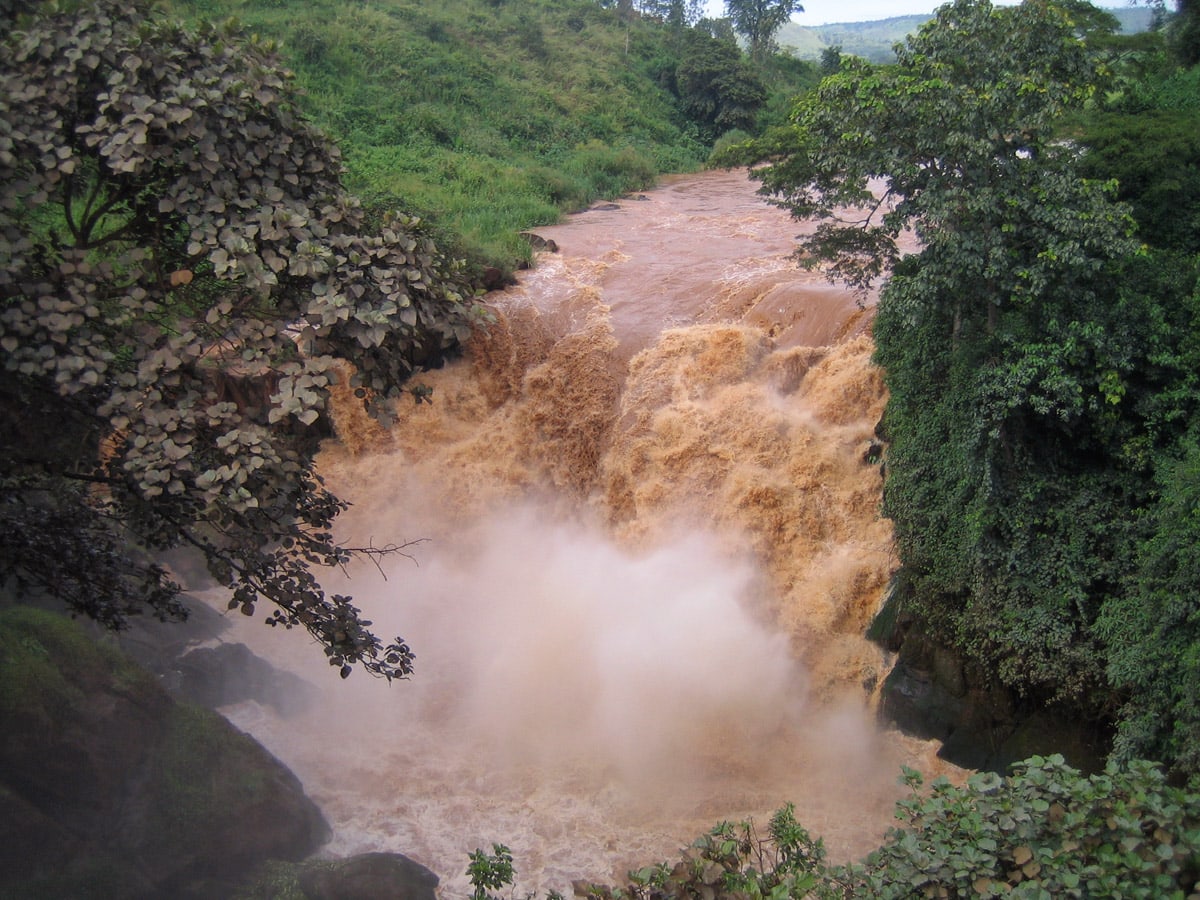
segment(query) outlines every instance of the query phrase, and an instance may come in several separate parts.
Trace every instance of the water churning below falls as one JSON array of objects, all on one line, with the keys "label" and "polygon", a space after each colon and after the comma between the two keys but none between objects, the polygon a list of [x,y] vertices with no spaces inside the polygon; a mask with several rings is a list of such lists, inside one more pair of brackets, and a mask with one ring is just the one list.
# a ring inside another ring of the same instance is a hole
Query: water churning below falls
[{"label": "water churning below falls", "polygon": [[892,818],[900,763],[935,771],[934,748],[875,728],[870,696],[887,663],[862,636],[895,566],[889,524],[878,517],[881,475],[864,457],[885,400],[881,373],[871,365],[870,308],[789,259],[799,225],[760,199],[743,172],[675,177],[651,193],[538,232],[559,245],[514,287],[487,297],[497,319],[460,360],[421,378],[433,388],[433,406],[402,403],[397,427],[387,433],[365,418],[349,395],[336,404],[339,439],[325,447],[319,465],[335,492],[355,504],[338,526],[349,544],[425,541],[380,573],[367,564],[330,589],[353,594],[383,637],[402,634],[418,653],[414,679],[389,686],[358,674],[343,683],[304,639],[243,623],[238,633],[264,655],[309,677],[325,699],[305,715],[285,720],[252,703],[225,710],[295,771],[334,826],[331,855],[386,849],[405,853],[439,873],[443,898],[468,896],[467,853],[500,841],[513,849],[519,891],[569,890],[574,878],[618,882],[628,869],[664,860],[721,819],[766,818],[787,800],[839,860],[877,847]]}]

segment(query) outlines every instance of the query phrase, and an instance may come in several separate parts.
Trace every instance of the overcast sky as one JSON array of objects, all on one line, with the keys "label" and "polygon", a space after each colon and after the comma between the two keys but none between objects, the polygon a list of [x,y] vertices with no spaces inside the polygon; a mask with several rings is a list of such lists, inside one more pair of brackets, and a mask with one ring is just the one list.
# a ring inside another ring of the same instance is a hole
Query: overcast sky
[{"label": "overcast sky", "polygon": [[[801,0],[805,11],[794,16],[793,20],[798,24],[812,26],[831,23],[869,21],[910,14],[928,14],[942,4],[939,0]],[[707,0],[706,7],[708,14],[715,17],[724,15],[724,0]],[[994,5],[1008,5],[1017,0],[993,0]]]}]

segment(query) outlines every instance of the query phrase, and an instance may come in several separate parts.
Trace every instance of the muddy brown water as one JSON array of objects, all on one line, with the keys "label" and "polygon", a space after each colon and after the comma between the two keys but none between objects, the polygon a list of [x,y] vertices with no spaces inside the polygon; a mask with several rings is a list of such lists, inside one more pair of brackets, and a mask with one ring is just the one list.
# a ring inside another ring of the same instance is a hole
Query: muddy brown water
[{"label": "muddy brown water", "polygon": [[238,637],[319,685],[324,700],[303,716],[284,720],[251,702],[223,710],[295,770],[334,827],[331,856],[379,849],[407,853],[439,874],[441,897],[466,897],[468,852],[503,842],[513,851],[518,891],[570,890],[573,879],[618,882],[628,869],[667,859],[716,822],[751,817],[761,825],[785,801],[840,861],[877,847],[892,820],[901,763],[942,773],[934,747],[877,728],[870,695],[889,663],[862,635],[896,566],[889,523],[879,517],[881,475],[863,457],[886,399],[881,374],[871,363],[871,307],[790,259],[800,225],[761,199],[742,171],[667,178],[659,188],[537,231],[557,244],[517,286],[487,296],[495,318],[462,359],[421,377],[433,390],[433,405],[400,403],[398,423],[387,432],[365,419],[350,396],[335,400],[339,439],[326,444],[318,464],[334,491],[354,504],[337,527],[348,544],[423,541],[379,570],[363,565],[326,587],[353,595],[383,636],[403,635],[418,653],[415,677],[389,686],[358,673],[343,683],[304,637],[238,622]]}]

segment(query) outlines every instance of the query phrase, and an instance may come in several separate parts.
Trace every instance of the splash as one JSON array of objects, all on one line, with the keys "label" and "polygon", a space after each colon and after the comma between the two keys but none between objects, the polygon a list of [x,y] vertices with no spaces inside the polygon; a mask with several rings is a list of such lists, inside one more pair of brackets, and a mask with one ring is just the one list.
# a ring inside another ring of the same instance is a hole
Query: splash
[{"label": "splash", "polygon": [[[885,400],[882,377],[871,363],[870,310],[787,262],[796,224],[756,199],[744,175],[723,173],[673,181],[646,199],[545,231],[563,249],[517,287],[490,297],[497,320],[472,340],[467,357],[421,378],[433,389],[434,405],[401,404],[390,432],[368,421],[350,394],[335,403],[338,436],[318,461],[333,490],[355,504],[338,525],[347,543],[428,539],[387,571],[356,570],[347,586],[381,635],[403,634],[417,650],[418,675],[401,686],[311,674],[329,700],[300,720],[282,721],[249,704],[227,712],[297,771],[336,829],[331,854],[398,849],[434,869],[443,879],[442,897],[467,896],[466,854],[500,840],[513,849],[522,891],[569,890],[572,879],[620,880],[628,869],[666,858],[720,819],[765,818],[787,800],[840,860],[877,846],[891,818],[900,763],[934,769],[932,748],[876,731],[868,699],[887,662],[862,636],[895,567],[888,524],[878,516],[882,479],[865,454]],[[312,660],[312,648],[255,631],[254,645],[295,669]]]}]

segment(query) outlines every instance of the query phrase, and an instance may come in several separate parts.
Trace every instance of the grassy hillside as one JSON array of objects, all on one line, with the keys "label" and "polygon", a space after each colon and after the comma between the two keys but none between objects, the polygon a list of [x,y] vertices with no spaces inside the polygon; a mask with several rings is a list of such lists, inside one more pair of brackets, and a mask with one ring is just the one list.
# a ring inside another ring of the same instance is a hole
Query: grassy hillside
[{"label": "grassy hillside", "polygon": [[[683,55],[684,34],[664,24],[638,19],[626,23],[591,0],[443,0],[437,4],[408,0],[313,0],[171,0],[172,13],[188,19],[236,17],[253,32],[279,41],[306,94],[309,113],[344,148],[352,190],[367,199],[391,203],[435,222],[445,241],[456,235],[466,254],[508,267],[529,254],[517,232],[556,220],[561,212],[648,186],[659,173],[695,170],[709,154],[707,136],[686,116],[677,94],[675,71]],[[776,79],[776,91],[790,90]]]},{"label": "grassy hillside", "polygon": [[[866,22],[833,23],[819,26],[803,26],[790,21],[783,27],[777,37],[778,44],[802,60],[818,60],[823,50],[829,47],[840,47],[843,53],[859,56],[875,62],[890,62],[894,60],[893,45],[904,40],[905,36],[916,32],[932,15],[907,15]],[[1122,33],[1131,34],[1149,30],[1154,11],[1145,7],[1119,7],[1106,10],[1121,22]]]}]

